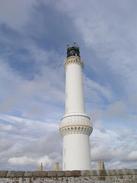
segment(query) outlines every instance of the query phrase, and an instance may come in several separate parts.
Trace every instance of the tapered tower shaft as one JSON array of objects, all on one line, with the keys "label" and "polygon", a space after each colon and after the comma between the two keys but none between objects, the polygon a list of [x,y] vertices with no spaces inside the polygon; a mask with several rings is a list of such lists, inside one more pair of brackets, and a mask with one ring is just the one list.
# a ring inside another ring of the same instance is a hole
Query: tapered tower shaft
[{"label": "tapered tower shaft", "polygon": [[66,95],[65,108],[65,112],[66,114],[73,113],[84,113],[85,109],[84,104],[83,87],[82,69],[82,62],[80,61],[80,57],[76,56],[72,56],[68,58],[67,59],[65,63],[66,75]]},{"label": "tapered tower shaft", "polygon": [[82,72],[83,64],[80,57],[80,53],[78,45],[74,45],[67,48],[67,57],[65,61],[66,80],[65,95],[66,93],[65,106],[65,114],[61,121],[59,129],[61,134],[63,137],[63,170],[90,170],[91,159],[90,158],[90,152],[89,137],[92,131],[92,127],[90,122],[90,118],[89,116],[85,114],[84,98],[83,91],[83,85]]}]

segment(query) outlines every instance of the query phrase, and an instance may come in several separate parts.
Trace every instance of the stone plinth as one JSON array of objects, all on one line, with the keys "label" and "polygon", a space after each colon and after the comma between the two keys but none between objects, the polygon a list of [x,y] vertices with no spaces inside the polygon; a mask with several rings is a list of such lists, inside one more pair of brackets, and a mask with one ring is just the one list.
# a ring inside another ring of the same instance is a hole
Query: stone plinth
[{"label": "stone plinth", "polygon": [[[123,169],[119,170],[107,170],[106,169],[105,174],[99,173],[101,172],[96,170],[86,171],[40,171],[25,172],[23,171],[0,171],[0,183],[75,183],[73,182],[78,183],[137,183],[137,169]],[[102,178],[103,176],[103,179],[99,179]]]}]

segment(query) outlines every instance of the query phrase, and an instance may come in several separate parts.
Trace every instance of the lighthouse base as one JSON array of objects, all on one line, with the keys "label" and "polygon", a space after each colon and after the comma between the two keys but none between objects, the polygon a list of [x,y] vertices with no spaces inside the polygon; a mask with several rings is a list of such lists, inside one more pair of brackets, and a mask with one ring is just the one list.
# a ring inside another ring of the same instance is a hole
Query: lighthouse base
[{"label": "lighthouse base", "polygon": [[63,137],[63,170],[90,170],[91,168],[90,164],[91,164],[90,152],[89,137],[93,129],[90,121],[90,117],[85,114],[76,113],[74,114],[69,114],[64,116],[61,121],[59,129],[61,134]]},{"label": "lighthouse base", "polygon": [[63,139],[63,170],[90,170],[91,168],[90,155],[89,136],[84,134],[68,134],[70,135],[65,135]]}]

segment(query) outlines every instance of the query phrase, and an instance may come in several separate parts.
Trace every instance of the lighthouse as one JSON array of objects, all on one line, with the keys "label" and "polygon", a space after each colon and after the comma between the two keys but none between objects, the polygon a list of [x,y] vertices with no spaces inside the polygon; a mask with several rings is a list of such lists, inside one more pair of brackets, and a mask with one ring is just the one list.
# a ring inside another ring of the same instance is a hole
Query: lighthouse
[{"label": "lighthouse", "polygon": [[63,138],[63,170],[90,170],[91,168],[90,148],[89,137],[92,132],[92,127],[91,123],[90,118],[85,112],[84,98],[83,87],[83,76],[82,78],[83,63],[80,56],[80,51],[79,46],[75,43],[70,46],[67,47],[67,54],[64,65],[65,65],[65,76],[66,74],[65,81],[65,113],[61,121],[59,126],[59,130]]}]

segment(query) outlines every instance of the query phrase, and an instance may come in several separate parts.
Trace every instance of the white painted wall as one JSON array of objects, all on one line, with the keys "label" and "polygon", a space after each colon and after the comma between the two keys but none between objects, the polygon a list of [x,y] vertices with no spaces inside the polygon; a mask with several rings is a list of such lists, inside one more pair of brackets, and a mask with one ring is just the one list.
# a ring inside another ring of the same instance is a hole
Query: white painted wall
[{"label": "white painted wall", "polygon": [[[85,113],[84,99],[83,92],[83,87],[82,68],[82,64],[80,58],[76,56],[77,57],[73,56],[74,57],[68,57],[65,64],[66,74],[66,86],[65,93],[66,91],[65,110],[65,115],[61,122],[60,127],[60,132],[63,136],[63,170],[90,170],[91,168],[90,163],[91,165],[90,152],[89,137],[91,128],[90,119]],[[80,129],[88,129],[86,133],[85,132],[85,131]],[[74,125],[78,127],[74,128]]]},{"label": "white painted wall", "polygon": [[65,108],[65,112],[66,114],[73,113],[84,113],[85,109],[84,105],[83,88],[82,70],[82,66],[80,64],[76,63],[71,63],[73,64],[67,64],[66,67],[66,97]]},{"label": "white painted wall", "polygon": [[90,170],[91,168],[90,150],[89,140],[89,136],[84,134],[68,134],[70,135],[65,135],[63,139],[63,170]]}]

